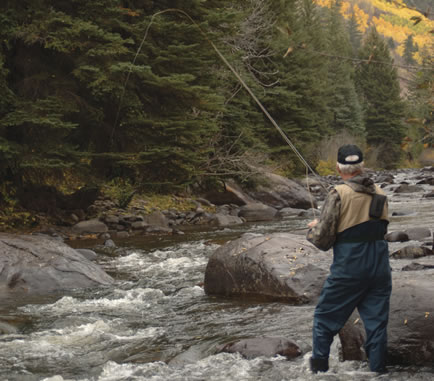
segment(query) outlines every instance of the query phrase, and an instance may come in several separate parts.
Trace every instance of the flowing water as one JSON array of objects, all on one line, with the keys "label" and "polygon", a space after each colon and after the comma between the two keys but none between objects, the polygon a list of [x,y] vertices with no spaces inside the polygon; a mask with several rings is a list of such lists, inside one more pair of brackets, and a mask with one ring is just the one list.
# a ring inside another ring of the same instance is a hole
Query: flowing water
[{"label": "flowing water", "polygon": [[[206,296],[201,286],[208,258],[223,242],[239,236],[244,231],[263,233],[295,230],[306,225],[307,219],[289,218],[271,223],[250,225],[222,230],[192,231],[182,236],[137,238],[118,242],[118,249],[100,251],[99,263],[117,280],[112,287],[78,291],[69,294],[40,300],[17,301],[13,307],[0,307],[0,319],[16,327],[16,332],[0,336],[0,380],[101,381],[130,380],[174,381],[237,380],[355,380],[359,381],[375,379],[428,381],[434,379],[434,369],[429,367],[392,367],[387,375],[378,376],[370,372],[366,363],[355,361],[339,362],[339,339],[335,340],[330,361],[331,369],[327,374],[314,375],[307,369],[311,348],[311,330],[313,306],[293,306],[282,303],[229,299]],[[304,353],[297,359],[289,361],[282,357],[247,360],[236,354],[217,353],[220,346],[233,340],[261,336],[282,336],[295,340]],[[390,211],[405,211],[407,216],[392,218],[389,231],[404,229],[412,226],[433,227],[434,215],[434,201],[414,194],[394,194],[390,199]],[[409,174],[401,173],[402,179],[407,179]]]}]

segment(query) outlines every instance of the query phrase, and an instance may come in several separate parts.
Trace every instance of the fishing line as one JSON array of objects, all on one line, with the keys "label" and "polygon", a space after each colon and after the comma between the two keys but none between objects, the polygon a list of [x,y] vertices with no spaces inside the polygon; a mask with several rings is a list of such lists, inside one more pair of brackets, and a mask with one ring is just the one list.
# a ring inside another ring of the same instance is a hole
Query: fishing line
[{"label": "fishing line", "polygon": [[[183,10],[174,8],[170,8],[154,13],[151,18],[150,22],[147,27],[143,38],[133,60],[124,85],[119,104],[114,124],[111,135],[111,141],[113,141],[114,133],[119,117],[123,98],[125,94],[126,87],[132,71],[132,69],[145,41],[148,35],[151,26],[157,16],[165,13],[172,12],[179,13],[183,15],[198,28],[200,32],[206,40],[212,47],[225,64],[232,72],[245,89],[248,92],[282,137],[306,168],[306,174],[309,171],[316,176],[319,177],[318,175],[311,167],[288,137],[272,117],[267,110],[255,95],[249,87],[212,41],[207,36],[200,26]],[[320,185],[327,191],[325,187],[320,180]]]}]

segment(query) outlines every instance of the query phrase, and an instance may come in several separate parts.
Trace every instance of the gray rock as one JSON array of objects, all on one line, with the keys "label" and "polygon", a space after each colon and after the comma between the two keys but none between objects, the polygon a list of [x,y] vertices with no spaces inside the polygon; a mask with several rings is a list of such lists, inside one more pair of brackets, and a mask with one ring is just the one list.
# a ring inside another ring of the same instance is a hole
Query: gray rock
[{"label": "gray rock", "polygon": [[397,193],[408,193],[419,192],[423,192],[423,188],[419,186],[406,184],[401,184],[396,188],[394,192]]},{"label": "gray rock", "polygon": [[423,179],[416,183],[419,185],[419,184],[423,184],[434,185],[434,177],[428,177]]},{"label": "gray rock", "polygon": [[261,185],[257,187],[257,189],[248,193],[250,197],[272,207],[279,209],[287,207],[306,209],[314,207],[315,209],[317,207],[317,203],[313,196],[304,188],[296,182],[285,177],[270,173],[265,173],[264,177],[268,183],[267,185]]},{"label": "gray rock", "polygon": [[144,217],[144,221],[149,225],[151,225],[163,227],[167,227],[169,226],[169,222],[165,215],[164,214],[158,211],[156,211],[152,213],[151,214]]},{"label": "gray rock", "polygon": [[298,345],[289,339],[277,337],[261,337],[259,338],[249,338],[227,344],[221,349],[221,352],[234,353],[240,353],[244,358],[251,359],[262,356],[267,357],[274,357],[278,355],[286,357],[288,359],[292,359],[301,355],[302,353]]},{"label": "gray rock", "polygon": [[397,259],[410,259],[423,257],[431,255],[433,255],[433,251],[427,247],[421,246],[419,246],[409,245],[394,252],[390,255],[392,258]]},{"label": "gray rock", "polygon": [[430,229],[421,227],[418,227],[414,228],[410,228],[405,230],[405,232],[408,236],[410,240],[414,240],[419,241],[425,239],[423,238],[431,237],[431,233]]},{"label": "gray rock", "polygon": [[93,261],[97,259],[97,255],[93,250],[87,249],[76,249],[76,251],[83,255],[85,258],[91,261]]},{"label": "gray rock", "polygon": [[148,233],[155,234],[171,234],[173,231],[173,229],[168,227],[158,226],[149,226],[146,228],[146,232]]},{"label": "gray rock", "polygon": [[215,205],[233,204],[238,206],[242,206],[255,201],[245,193],[234,181],[228,180],[221,189],[208,192],[205,196],[205,198]]},{"label": "gray rock", "polygon": [[129,233],[125,231],[120,231],[116,232],[116,237],[119,238],[127,238],[129,237]]},{"label": "gray rock", "polygon": [[214,204],[213,204],[207,200],[203,198],[198,198],[197,201],[198,202],[202,205],[210,207],[214,207]]},{"label": "gray rock", "polygon": [[[393,273],[393,289],[391,298],[388,331],[388,365],[406,365],[431,366],[434,362],[434,308],[434,300],[432,296],[434,269],[418,272],[416,279],[414,272]],[[362,348],[365,340],[365,335],[363,325],[360,320],[356,312],[349,320],[340,335],[344,360],[364,360],[366,357]]]},{"label": "gray rock", "polygon": [[115,215],[109,215],[105,217],[104,220],[105,223],[111,225],[115,225],[119,224],[119,217]]},{"label": "gray rock", "polygon": [[104,240],[110,239],[111,237],[110,233],[108,232],[104,233],[101,233],[98,238]]},{"label": "gray rock", "polygon": [[[331,255],[320,251],[306,241],[304,237],[288,233],[275,233],[268,236],[247,233],[240,238],[230,242],[218,248],[210,257],[205,272],[204,290],[209,295],[237,296],[235,295],[254,296],[274,300],[283,300],[290,303],[299,304],[312,302],[318,297],[323,283],[326,277],[331,260]],[[318,262],[323,262],[320,269]]]},{"label": "gray rock", "polygon": [[247,221],[269,221],[273,220],[276,216],[278,211],[274,208],[261,203],[250,203],[240,208],[238,216],[243,218]]},{"label": "gray rock", "polygon": [[127,221],[125,222],[132,223],[138,221],[144,221],[144,217],[140,215],[133,214],[130,214],[122,216],[122,220]]},{"label": "gray rock", "polygon": [[402,268],[402,271],[417,271],[429,269],[434,269],[434,264],[424,264],[413,262],[411,264],[407,265]]},{"label": "gray rock", "polygon": [[132,229],[137,230],[145,229],[148,225],[146,222],[142,221],[134,221],[136,222],[132,222],[131,227]]},{"label": "gray rock", "polygon": [[304,209],[301,209],[295,208],[286,207],[281,209],[278,212],[278,216],[280,217],[299,216],[302,211],[303,213]]},{"label": "gray rock", "polygon": [[72,227],[72,231],[77,234],[85,234],[100,233],[104,233],[108,231],[108,227],[101,221],[97,219],[92,219],[90,220],[82,221],[76,224]]},{"label": "gray rock", "polygon": [[434,191],[432,191],[428,193],[423,195],[424,198],[434,198]]},{"label": "gray rock", "polygon": [[14,334],[18,333],[18,329],[14,326],[4,321],[0,321],[0,334]]},{"label": "gray rock", "polygon": [[387,240],[389,242],[404,242],[409,241],[409,238],[407,233],[399,231],[395,232],[391,232],[385,235],[385,240]]},{"label": "gray rock", "polygon": [[298,215],[299,217],[310,218],[319,218],[320,213],[321,212],[316,209],[314,209],[310,208],[310,209],[300,211]]},{"label": "gray rock", "polygon": [[73,288],[84,288],[112,284],[114,280],[96,264],[90,261],[81,254],[64,243],[45,238],[41,236],[22,235],[0,234],[0,295],[7,297],[11,292],[15,294],[21,292],[26,293],[45,294]]},{"label": "gray rock", "polygon": [[223,214],[217,214],[215,215],[213,220],[211,221],[211,225],[222,226],[227,226],[243,224],[244,222],[240,217]]},{"label": "gray rock", "polygon": [[390,174],[381,174],[383,175],[379,175],[375,180],[376,183],[382,183],[393,184],[394,182],[394,176]]},{"label": "gray rock", "polygon": [[113,240],[109,239],[103,242],[105,243],[103,245],[108,248],[112,248],[116,247],[116,245]]}]

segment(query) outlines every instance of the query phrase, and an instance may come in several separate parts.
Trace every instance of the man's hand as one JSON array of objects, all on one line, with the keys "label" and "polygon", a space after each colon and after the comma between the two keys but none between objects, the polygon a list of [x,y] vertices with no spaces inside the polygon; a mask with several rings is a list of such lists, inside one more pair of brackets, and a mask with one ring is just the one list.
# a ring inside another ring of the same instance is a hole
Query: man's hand
[{"label": "man's hand", "polygon": [[319,221],[318,219],[315,219],[309,223],[308,226],[310,228],[312,228],[317,225]]}]

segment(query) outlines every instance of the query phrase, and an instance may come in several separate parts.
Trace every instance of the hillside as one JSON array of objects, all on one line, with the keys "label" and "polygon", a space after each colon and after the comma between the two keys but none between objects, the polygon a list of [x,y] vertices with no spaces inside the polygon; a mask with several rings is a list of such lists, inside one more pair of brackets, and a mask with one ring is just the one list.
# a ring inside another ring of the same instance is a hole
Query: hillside
[{"label": "hillside", "polygon": [[[412,40],[416,50],[413,57],[415,61],[421,63],[420,51],[423,49],[432,49],[433,45],[433,36],[434,26],[432,5],[430,10],[427,0],[406,0],[342,0],[341,14],[348,20],[354,15],[359,25],[360,32],[364,32],[371,26],[375,26],[378,32],[388,40],[391,47],[396,56],[397,63],[401,63],[404,52],[406,42],[412,35]],[[318,5],[330,7],[334,0],[315,0]]]}]

